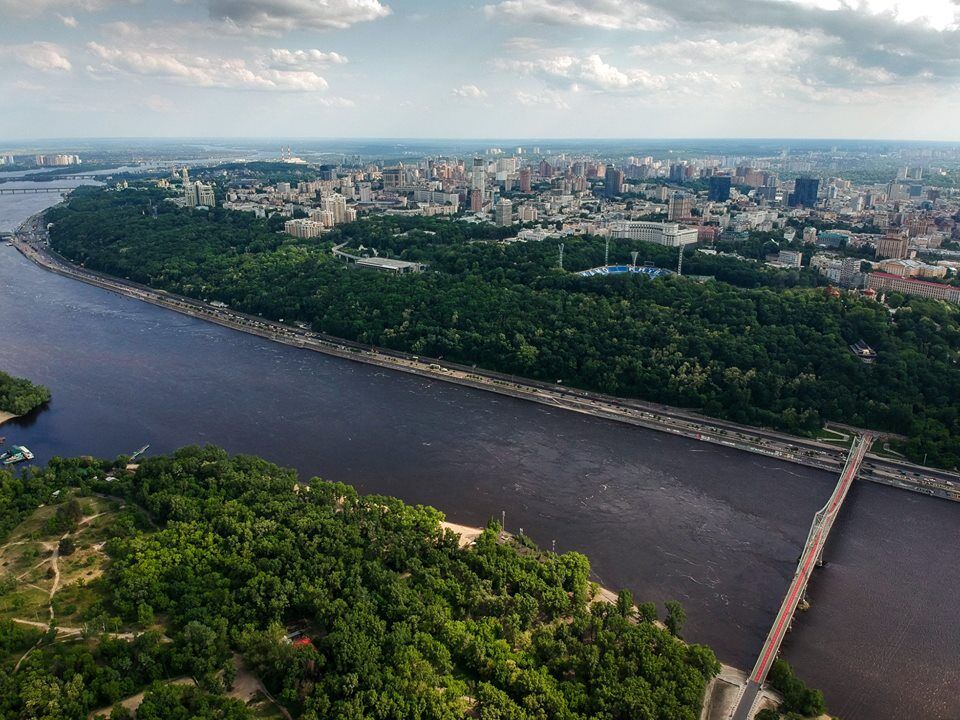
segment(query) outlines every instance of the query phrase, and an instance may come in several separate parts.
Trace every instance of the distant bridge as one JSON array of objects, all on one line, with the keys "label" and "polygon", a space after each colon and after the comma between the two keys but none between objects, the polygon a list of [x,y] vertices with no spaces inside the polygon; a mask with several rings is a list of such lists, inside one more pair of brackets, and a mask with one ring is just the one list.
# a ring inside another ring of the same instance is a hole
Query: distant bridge
[{"label": "distant bridge", "polygon": [[871,435],[865,434],[857,437],[853,443],[837,484],[828,502],[815,516],[800,558],[796,572],[755,665],[732,716],[733,720],[749,720],[761,688],[778,653],[783,640],[792,623],[797,607],[804,599],[813,568],[822,564],[823,551],[830,532],[863,460],[873,440]]},{"label": "distant bridge", "polygon": [[58,193],[60,194],[74,190],[74,187],[42,187],[20,188],[4,188],[0,185],[0,195],[49,193]]}]

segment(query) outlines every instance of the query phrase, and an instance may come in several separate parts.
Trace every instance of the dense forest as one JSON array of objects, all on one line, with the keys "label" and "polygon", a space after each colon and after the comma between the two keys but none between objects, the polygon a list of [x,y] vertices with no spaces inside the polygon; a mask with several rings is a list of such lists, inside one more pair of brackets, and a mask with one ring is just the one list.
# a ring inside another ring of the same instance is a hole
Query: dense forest
[{"label": "dense forest", "polygon": [[15,415],[25,415],[50,400],[51,396],[49,389],[43,386],[34,384],[26,379],[14,377],[0,370],[0,412],[6,412]]},{"label": "dense forest", "polygon": [[[613,603],[596,601],[585,556],[542,552],[527,538],[508,536],[493,522],[472,544],[461,548],[456,535],[442,528],[439,511],[380,496],[360,496],[350,487],[318,480],[300,481],[295,473],[250,456],[231,457],[218,448],[191,448],[143,461],[135,471],[91,458],[61,459],[17,477],[0,470],[0,538],[6,551],[58,536],[61,557],[87,553],[84,568],[93,566],[102,545],[105,563],[59,591],[71,596],[69,607],[54,598],[50,617],[73,616],[83,634],[70,636],[54,625],[43,631],[17,621],[33,591],[17,583],[16,560],[7,555],[0,570],[0,717],[10,720],[81,720],[97,708],[111,708],[110,720],[129,717],[116,703],[146,688],[138,719],[247,720],[254,711],[228,694],[240,672],[253,674],[293,717],[400,720],[465,718],[528,720],[693,720],[698,717],[706,684],[720,669],[711,650],[679,640],[682,608],[671,602],[664,627],[651,604],[636,606],[627,591]],[[109,514],[101,544],[78,527]],[[18,543],[5,542],[16,524],[22,522]]]},{"label": "dense forest", "polygon": [[[96,269],[202,299],[219,300],[246,312],[312,324],[313,329],[348,339],[548,381],[697,409],[709,415],[801,433],[816,431],[827,420],[892,431],[909,437],[901,449],[912,459],[946,467],[960,463],[960,309],[940,302],[895,297],[896,311],[849,293],[836,298],[815,287],[816,278],[807,271],[776,270],[752,263],[687,251],[683,273],[716,279],[702,282],[673,276],[651,281],[635,276],[581,277],[571,272],[603,264],[604,240],[591,237],[565,237],[564,269],[559,268],[555,242],[499,243],[510,229],[434,218],[378,216],[340,227],[322,239],[296,240],[279,232],[283,221],[223,210],[187,211],[171,206],[157,190],[108,191],[81,188],[66,206],[50,211],[52,246],[69,258]],[[329,247],[343,241],[356,250],[426,263],[428,272],[402,276],[357,269],[332,258]],[[636,251],[640,262],[675,268],[677,250],[625,240],[611,241],[610,261],[627,263]],[[848,345],[862,339],[878,352],[876,363],[866,365],[852,355]]]}]

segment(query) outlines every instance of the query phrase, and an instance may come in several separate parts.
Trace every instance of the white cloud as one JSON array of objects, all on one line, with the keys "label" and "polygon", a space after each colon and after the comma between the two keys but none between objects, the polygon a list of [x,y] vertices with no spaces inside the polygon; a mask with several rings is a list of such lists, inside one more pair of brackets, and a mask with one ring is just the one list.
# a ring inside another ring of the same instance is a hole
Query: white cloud
[{"label": "white cloud", "polygon": [[65,72],[69,73],[72,69],[72,65],[63,48],[53,43],[43,42],[35,42],[27,44],[0,46],[0,55],[33,69],[52,73]]},{"label": "white cloud", "polygon": [[222,22],[228,27],[255,33],[275,34],[299,30],[319,30],[344,29],[358,23],[376,20],[391,15],[391,9],[377,0],[206,0],[211,19]]},{"label": "white cloud", "polygon": [[137,0],[0,0],[0,15],[7,14],[18,17],[30,18],[39,16],[51,10],[62,9],[91,12],[102,10],[111,5],[135,3]]},{"label": "white cloud", "polygon": [[487,17],[499,17],[514,21],[594,27],[613,30],[627,29],[636,30],[662,30],[670,24],[647,4],[632,0],[504,0],[496,4],[484,6]]},{"label": "white cloud", "polygon": [[66,26],[72,28],[77,28],[79,25],[79,23],[75,16],[66,16],[58,13],[57,15],[61,22]]},{"label": "white cloud", "polygon": [[536,92],[530,92],[522,90],[517,90],[513,92],[513,97],[516,102],[527,107],[549,107],[561,110],[567,110],[570,106],[564,97],[560,93],[550,90],[543,90]]},{"label": "white cloud", "polygon": [[158,95],[153,94],[144,98],[142,103],[144,107],[156,113],[173,113],[176,109],[176,104],[168,98]]},{"label": "white cloud", "polygon": [[599,54],[592,54],[587,56],[562,55],[531,61],[518,60],[497,62],[498,66],[502,69],[512,70],[523,75],[535,76],[548,81],[561,84],[573,89],[583,86],[601,91],[658,90],[666,89],[668,82],[667,77],[649,72],[645,69],[637,68],[622,70],[605,62]]},{"label": "white cloud", "polygon": [[314,71],[301,69],[279,70],[269,67],[267,62],[261,59],[248,64],[244,59],[194,55],[163,48],[108,47],[92,41],[86,47],[100,63],[92,67],[97,74],[123,74],[157,78],[183,85],[269,91],[322,91],[328,87],[327,81]]},{"label": "white cloud", "polygon": [[452,90],[452,94],[457,97],[467,99],[478,99],[486,97],[487,93],[474,84],[465,84]]},{"label": "white cloud", "polygon": [[325,67],[330,65],[345,64],[349,61],[345,56],[334,52],[324,52],[317,49],[299,50],[277,49],[270,49],[270,65],[275,68],[286,69],[301,69],[313,67]]}]

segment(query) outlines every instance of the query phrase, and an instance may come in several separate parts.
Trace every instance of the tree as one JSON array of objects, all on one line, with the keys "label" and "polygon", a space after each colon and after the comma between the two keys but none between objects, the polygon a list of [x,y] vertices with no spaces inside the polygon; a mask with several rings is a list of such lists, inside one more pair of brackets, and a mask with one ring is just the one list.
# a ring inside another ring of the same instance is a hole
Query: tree
[{"label": "tree", "polygon": [[685,612],[682,606],[678,601],[666,601],[665,605],[667,612],[665,623],[670,633],[676,637],[681,637],[682,628],[686,618]]}]

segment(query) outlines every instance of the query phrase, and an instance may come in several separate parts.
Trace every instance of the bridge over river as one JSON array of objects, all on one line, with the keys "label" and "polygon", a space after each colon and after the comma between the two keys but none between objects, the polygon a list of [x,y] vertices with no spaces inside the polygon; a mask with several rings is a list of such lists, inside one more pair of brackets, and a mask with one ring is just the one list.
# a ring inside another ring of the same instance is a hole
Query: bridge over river
[{"label": "bridge over river", "polygon": [[857,437],[853,443],[837,484],[828,502],[815,516],[800,558],[796,572],[778,613],[764,643],[759,656],[731,716],[733,720],[749,720],[752,716],[761,688],[776,657],[785,636],[791,625],[798,606],[803,600],[814,567],[822,564],[823,551],[830,532],[873,439],[871,435],[866,434]]}]

